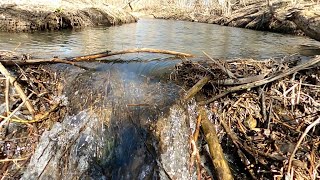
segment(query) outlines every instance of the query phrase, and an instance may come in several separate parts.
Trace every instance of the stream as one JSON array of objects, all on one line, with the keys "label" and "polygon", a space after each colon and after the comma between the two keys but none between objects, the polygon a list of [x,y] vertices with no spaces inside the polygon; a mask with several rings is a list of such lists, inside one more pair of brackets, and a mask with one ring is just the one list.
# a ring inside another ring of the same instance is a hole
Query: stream
[{"label": "stream", "polygon": [[[90,67],[89,71],[68,65],[54,64],[49,68],[64,80],[64,94],[61,98],[69,108],[69,113],[61,123],[56,123],[50,130],[43,133],[38,146],[24,174],[22,179],[131,179],[196,179],[196,171],[189,168],[190,157],[189,152],[189,134],[195,127],[196,112],[194,103],[186,104],[181,104],[179,98],[184,89],[169,81],[164,81],[162,76],[170,74],[171,70],[179,60],[166,61],[164,55],[136,54],[131,54],[113,57],[132,61],[132,63],[82,63],[83,66]],[[306,58],[320,53],[320,43],[309,38],[214,25],[179,21],[146,19],[142,19],[136,23],[113,27],[88,28],[80,31],[21,33],[16,34],[0,32],[0,50],[8,50],[23,53],[28,53],[37,58],[70,57],[95,53],[110,50],[114,51],[135,48],[150,48],[163,49],[191,53],[202,57],[202,50],[216,58],[246,58],[263,59],[288,56],[294,54]],[[238,174],[237,179],[245,177],[238,168],[232,170]],[[136,61],[142,59],[155,61],[146,62]]]}]

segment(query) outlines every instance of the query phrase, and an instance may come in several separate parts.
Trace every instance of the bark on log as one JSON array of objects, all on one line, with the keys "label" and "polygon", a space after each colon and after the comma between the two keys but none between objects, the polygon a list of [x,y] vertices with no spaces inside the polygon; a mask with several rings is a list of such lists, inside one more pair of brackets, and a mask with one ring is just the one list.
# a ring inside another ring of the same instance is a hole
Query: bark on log
[{"label": "bark on log", "polygon": [[201,122],[201,126],[204,132],[205,136],[205,138],[209,146],[209,150],[211,155],[213,164],[217,173],[218,179],[221,180],[232,180],[233,178],[232,174],[229,167],[228,163],[226,160],[216,132],[215,128],[211,122],[209,120],[206,112],[204,108],[205,107],[199,107],[199,114],[200,114],[202,118]]}]

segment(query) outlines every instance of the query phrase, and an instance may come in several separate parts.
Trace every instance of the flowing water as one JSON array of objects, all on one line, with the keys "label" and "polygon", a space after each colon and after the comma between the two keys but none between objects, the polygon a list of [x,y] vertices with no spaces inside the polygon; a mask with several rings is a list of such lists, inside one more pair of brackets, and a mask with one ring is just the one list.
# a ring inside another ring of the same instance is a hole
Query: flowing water
[{"label": "flowing water", "polygon": [[[88,71],[66,65],[53,65],[52,67],[65,81],[67,85],[64,90],[65,94],[64,98],[68,105],[70,112],[63,122],[55,124],[51,131],[44,134],[23,178],[26,179],[40,178],[67,179],[76,178],[111,179],[168,179],[168,175],[174,179],[181,179],[194,178],[195,172],[189,169],[189,150],[188,137],[190,129],[194,129],[195,110],[193,106],[181,105],[178,100],[182,90],[177,86],[169,82],[162,82],[159,77],[170,71],[165,67],[171,67],[179,61],[154,61],[146,63],[134,61],[140,59],[150,59],[166,57],[162,55],[129,54],[117,58],[132,60],[132,63],[118,63],[114,64],[98,63],[82,64],[93,69]],[[216,58],[251,58],[260,59],[285,56],[295,54],[305,57],[320,54],[320,43],[305,37],[301,37],[206,24],[188,22],[164,20],[143,19],[136,23],[113,27],[88,28],[80,31],[73,31],[25,33],[0,33],[0,50],[9,50],[24,53],[28,53],[37,58],[50,58],[54,56],[69,57],[94,53],[110,50],[114,51],[135,48],[154,48],[185,52],[201,56],[203,51]],[[69,156],[64,155],[69,151]]]},{"label": "flowing water", "polygon": [[202,55],[202,50],[214,57],[235,58],[266,58],[289,55],[293,54],[310,55],[320,54],[320,43],[306,37],[302,37],[266,32],[262,32],[245,29],[198,23],[180,21],[143,19],[137,23],[127,24],[121,26],[111,27],[89,28],[79,31],[44,32],[28,33],[6,33],[0,32],[0,49],[13,50],[31,54],[41,58],[54,56],[67,57],[87,54],[110,50],[114,51],[132,48],[150,48],[165,49]]}]

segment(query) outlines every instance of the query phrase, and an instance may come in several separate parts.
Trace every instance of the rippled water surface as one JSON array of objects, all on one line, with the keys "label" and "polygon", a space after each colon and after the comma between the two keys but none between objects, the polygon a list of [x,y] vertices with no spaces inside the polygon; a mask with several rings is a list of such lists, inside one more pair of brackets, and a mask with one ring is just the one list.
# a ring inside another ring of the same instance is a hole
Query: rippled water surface
[{"label": "rippled water surface", "polygon": [[[262,32],[244,29],[207,24],[178,21],[147,19],[141,19],[138,23],[126,24],[121,26],[111,27],[87,28],[80,31],[46,32],[24,33],[0,33],[0,50],[13,50],[32,54],[38,57],[44,57],[48,58],[53,56],[68,57],[93,53],[109,50],[113,51],[134,48],[150,48],[165,49],[190,53],[201,55],[203,50],[214,57],[222,57],[229,58],[238,57],[265,58],[283,56],[293,54],[298,54],[306,56],[320,54],[320,43],[306,37],[302,37],[266,32]],[[134,55],[134,57],[138,57],[142,55]]]}]

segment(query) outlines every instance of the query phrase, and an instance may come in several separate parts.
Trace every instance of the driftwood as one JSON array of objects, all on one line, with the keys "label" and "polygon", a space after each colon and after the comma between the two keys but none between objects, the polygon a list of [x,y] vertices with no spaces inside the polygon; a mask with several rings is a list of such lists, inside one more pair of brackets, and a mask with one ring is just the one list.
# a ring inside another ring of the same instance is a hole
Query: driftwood
[{"label": "driftwood", "polygon": [[282,78],[299,71],[307,68],[316,64],[320,62],[320,56],[316,56],[316,57],[304,63],[294,67],[286,70],[281,73],[281,74],[269,77],[262,80],[257,81],[249,83],[242,85],[232,87],[221,93],[206,101],[202,102],[200,102],[201,105],[208,104],[220,98],[225,96],[230,93],[242,90],[250,89],[251,88],[260,86],[277,80]]},{"label": "driftwood", "polygon": [[35,111],[32,104],[31,103],[28,99],[26,95],[21,87],[21,86],[16,80],[16,78],[12,76],[8,70],[3,66],[1,62],[0,63],[0,71],[8,80],[9,78],[10,83],[14,86],[17,92],[22,100],[23,101],[24,101],[27,108],[32,116],[34,116]]},{"label": "driftwood", "polygon": [[199,107],[199,114],[200,114],[202,118],[201,122],[201,126],[205,135],[205,138],[209,146],[209,150],[212,157],[212,161],[214,166],[217,173],[218,179],[225,180],[229,180],[233,179],[233,177],[228,164],[224,156],[224,154],[217,135],[215,128],[211,122],[209,120],[206,112],[204,107]]}]

